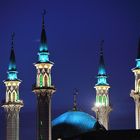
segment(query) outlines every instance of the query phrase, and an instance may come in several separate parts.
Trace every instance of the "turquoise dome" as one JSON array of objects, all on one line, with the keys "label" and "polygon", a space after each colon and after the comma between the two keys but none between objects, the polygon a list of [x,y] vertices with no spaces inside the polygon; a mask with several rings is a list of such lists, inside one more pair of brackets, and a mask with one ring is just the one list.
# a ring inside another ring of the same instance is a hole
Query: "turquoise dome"
[{"label": "turquoise dome", "polygon": [[54,138],[52,139],[56,139],[60,137],[62,138],[66,138],[74,136],[91,131],[99,129],[104,129],[104,127],[98,123],[96,119],[90,115],[84,112],[78,111],[71,111],[67,112],[61,115],[52,121],[52,125],[53,135]]}]

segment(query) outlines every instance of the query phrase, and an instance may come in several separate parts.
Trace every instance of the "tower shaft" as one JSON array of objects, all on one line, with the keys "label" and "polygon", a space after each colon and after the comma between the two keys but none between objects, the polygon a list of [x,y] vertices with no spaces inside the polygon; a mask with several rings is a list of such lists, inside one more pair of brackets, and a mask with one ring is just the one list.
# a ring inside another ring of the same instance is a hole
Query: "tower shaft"
[{"label": "tower shaft", "polygon": [[140,129],[140,103],[136,103],[135,101],[135,114],[136,112],[135,116],[137,117],[135,117],[136,121],[136,129]]},{"label": "tower shaft", "polygon": [[111,108],[109,107],[103,107],[99,108],[94,108],[94,110],[96,113],[96,117],[99,122],[108,130],[109,124],[109,114],[111,110]]},{"label": "tower shaft", "polygon": [[130,96],[134,99],[135,105],[135,123],[136,129],[140,129],[140,69],[133,69],[132,71],[134,72],[135,76],[135,90],[131,90]]},{"label": "tower shaft", "polygon": [[22,106],[22,104],[16,104],[18,105],[14,104],[7,104],[3,105],[3,106],[6,112],[6,123],[7,121],[6,126],[6,140],[19,140],[19,113],[20,109]]},{"label": "tower shaft", "polygon": [[131,90],[130,96],[134,99],[135,105],[135,123],[136,129],[140,129],[140,95],[136,92],[133,90]]},{"label": "tower shaft", "polygon": [[20,82],[18,80],[12,81],[8,81],[8,80],[4,82],[6,86],[6,100],[3,106],[2,106],[4,109],[6,113],[6,140],[19,140],[19,116],[20,108],[23,107],[23,101],[21,100],[19,100],[19,90],[18,92]]},{"label": "tower shaft", "polygon": [[38,118],[37,117],[38,122],[37,120],[38,124],[38,140],[51,140],[51,97],[48,96],[46,92],[45,95],[38,95],[37,98],[38,105],[37,106],[37,116]]}]

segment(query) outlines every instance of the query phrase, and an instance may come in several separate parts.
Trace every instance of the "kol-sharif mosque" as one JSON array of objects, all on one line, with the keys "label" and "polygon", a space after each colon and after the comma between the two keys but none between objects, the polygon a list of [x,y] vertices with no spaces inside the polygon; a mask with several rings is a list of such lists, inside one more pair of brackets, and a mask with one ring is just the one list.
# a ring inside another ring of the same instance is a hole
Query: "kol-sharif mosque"
[{"label": "kol-sharif mosque", "polygon": [[[51,111],[53,111],[51,104],[51,100],[53,95],[56,91],[56,87],[52,83],[51,77],[52,75],[51,68],[53,67],[54,63],[50,60],[49,56],[50,54],[48,49],[47,38],[45,28],[45,23],[44,19],[45,13],[42,16],[42,27],[40,43],[38,53],[38,60],[34,65],[36,69],[36,81],[32,89],[36,97],[37,103],[37,119],[36,121],[37,125],[37,129],[36,140],[98,140],[114,140],[118,139],[122,140],[136,140],[140,139],[140,39],[138,46],[138,54],[136,60],[136,66],[131,70],[134,74],[135,78],[135,85],[134,90],[131,90],[130,96],[134,99],[135,107],[135,122],[136,130],[113,130],[109,129],[109,115],[112,110],[110,103],[109,92],[110,86],[107,80],[107,75],[105,67],[104,57],[103,50],[103,40],[101,43],[99,59],[99,65],[97,77],[97,83],[95,84],[96,96],[96,102],[92,109],[95,112],[96,116],[95,118],[87,113],[78,110],[77,105],[77,98],[76,100],[77,93],[74,94],[74,101],[72,110],[60,115],[56,119],[52,120],[51,117]],[[19,87],[21,81],[18,77],[17,67],[15,62],[14,43],[14,34],[12,34],[12,41],[10,58],[10,62],[8,67],[7,78],[4,82],[6,89],[5,100],[2,106],[5,111],[6,125],[6,140],[19,140],[20,131],[19,126],[20,114],[19,116],[20,110],[24,105],[24,101],[20,100]]]}]

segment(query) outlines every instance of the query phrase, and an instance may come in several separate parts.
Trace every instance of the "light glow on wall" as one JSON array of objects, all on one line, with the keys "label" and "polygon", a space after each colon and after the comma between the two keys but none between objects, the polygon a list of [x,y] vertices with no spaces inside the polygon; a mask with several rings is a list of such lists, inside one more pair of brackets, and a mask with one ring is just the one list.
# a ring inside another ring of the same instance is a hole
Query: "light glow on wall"
[{"label": "light glow on wall", "polygon": [[107,76],[101,76],[103,75],[97,77],[98,79],[96,86],[97,85],[108,85],[107,80]]},{"label": "light glow on wall", "polygon": [[140,59],[136,59],[136,67],[139,68],[140,68]]},{"label": "light glow on wall", "polygon": [[11,71],[9,72],[8,73],[8,80],[16,80],[17,78],[17,72],[15,71]]},{"label": "light glow on wall", "polygon": [[39,57],[39,62],[49,62],[49,53],[47,52],[40,52],[38,53]]},{"label": "light glow on wall", "polygon": [[46,43],[41,43],[40,47],[39,48],[39,52],[47,52],[48,51],[48,47]]}]

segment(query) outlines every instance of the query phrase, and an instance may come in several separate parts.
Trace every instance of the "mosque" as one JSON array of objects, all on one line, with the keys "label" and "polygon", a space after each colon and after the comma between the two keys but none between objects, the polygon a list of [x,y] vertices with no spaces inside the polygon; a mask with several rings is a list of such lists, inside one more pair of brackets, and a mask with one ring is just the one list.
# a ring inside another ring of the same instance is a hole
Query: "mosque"
[{"label": "mosque", "polygon": [[[52,84],[51,75],[52,77],[51,70],[52,66],[53,68],[54,63],[50,60],[49,56],[50,54],[48,50],[47,38],[45,28],[44,13],[42,16],[42,28],[41,35],[40,44],[38,52],[38,60],[34,65],[36,69],[36,80],[35,85],[33,85],[32,91],[34,92],[37,100],[37,135],[36,139],[39,140],[100,140],[114,140],[118,139],[136,140],[140,139],[140,40],[138,47],[138,55],[136,59],[136,66],[133,70],[135,77],[135,89],[131,91],[130,96],[134,99],[135,105],[136,130],[110,130],[108,125],[109,123],[109,113],[113,110],[110,104],[109,93],[109,89],[110,87],[107,81],[107,76],[105,66],[103,50],[103,41],[101,42],[101,46],[99,60],[99,65],[97,77],[97,83],[95,84],[96,96],[96,102],[92,109],[96,115],[96,119],[92,116],[85,112],[78,110],[76,97],[77,95],[77,90],[74,96],[74,102],[72,110],[60,115],[56,119],[52,120],[51,117],[51,110],[54,111],[51,107],[51,99],[56,90],[55,86]],[[2,106],[4,108],[6,115],[6,140],[19,140],[19,136],[20,132],[19,127],[19,121],[20,117],[19,116],[20,110],[24,106],[24,102],[20,99],[19,92],[19,86],[21,81],[18,77],[17,67],[15,62],[14,43],[14,34],[12,34],[12,44],[10,58],[10,62],[8,68],[7,78],[4,82],[6,89],[6,95],[5,101]]]}]

